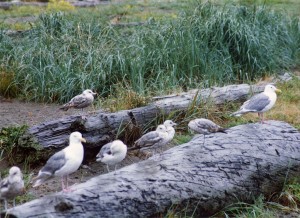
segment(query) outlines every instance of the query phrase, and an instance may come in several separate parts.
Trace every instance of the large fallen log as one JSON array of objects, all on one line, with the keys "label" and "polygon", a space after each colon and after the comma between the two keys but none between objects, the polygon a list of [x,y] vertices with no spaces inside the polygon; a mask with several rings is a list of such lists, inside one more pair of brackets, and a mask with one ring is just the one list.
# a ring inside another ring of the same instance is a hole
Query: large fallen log
[{"label": "large fallen log", "polygon": [[280,121],[268,121],[268,124],[248,124],[233,127],[227,130],[227,134],[219,133],[207,136],[203,146],[203,135],[197,135],[189,142],[170,149],[149,159],[123,168],[111,173],[101,175],[93,178],[84,183],[71,187],[74,191],[68,194],[58,193],[34,200],[9,210],[6,214],[21,217],[145,217],[167,210],[171,205],[179,203],[197,204],[197,216],[211,215],[228,205],[238,201],[249,201],[261,194],[268,195],[280,190],[286,180],[300,174],[300,133],[288,124]]},{"label": "large fallen log", "polygon": [[161,115],[167,115],[173,112],[185,111],[192,106],[200,106],[208,101],[210,101],[217,105],[223,104],[227,102],[246,99],[251,92],[256,93],[262,91],[264,86],[242,84],[240,85],[232,85],[219,88],[219,87],[192,91],[175,95],[161,97],[157,100],[147,106],[129,110],[125,110],[114,113],[105,113],[98,111],[93,115],[88,115],[86,120],[82,119],[81,116],[71,116],[52,121],[42,123],[28,129],[28,134],[21,139],[18,144],[27,146],[33,141],[44,148],[59,148],[67,146],[69,134],[74,131],[80,131],[87,140],[85,147],[87,150],[91,148],[99,148],[104,144],[116,138],[116,137],[133,141],[141,136],[141,130],[143,129]]}]

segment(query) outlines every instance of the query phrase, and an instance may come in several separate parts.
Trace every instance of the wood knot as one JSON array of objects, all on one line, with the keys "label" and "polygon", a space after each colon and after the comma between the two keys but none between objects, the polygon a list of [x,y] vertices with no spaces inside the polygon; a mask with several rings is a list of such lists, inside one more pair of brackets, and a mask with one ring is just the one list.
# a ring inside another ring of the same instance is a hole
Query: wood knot
[{"label": "wood knot", "polygon": [[73,205],[71,203],[67,202],[61,202],[56,205],[54,207],[56,211],[63,212],[70,210],[74,209],[73,208]]}]

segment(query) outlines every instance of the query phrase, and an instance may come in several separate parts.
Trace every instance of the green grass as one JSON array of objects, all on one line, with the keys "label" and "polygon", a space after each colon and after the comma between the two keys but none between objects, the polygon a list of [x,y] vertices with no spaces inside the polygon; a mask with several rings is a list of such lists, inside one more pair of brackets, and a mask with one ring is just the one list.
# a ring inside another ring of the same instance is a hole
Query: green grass
[{"label": "green grass", "polygon": [[299,16],[300,6],[300,2],[297,0],[251,0],[211,0],[214,2],[218,4],[228,4],[245,5],[247,6],[252,5],[265,5],[273,8],[274,10],[281,11],[287,14],[292,15]]},{"label": "green grass", "polygon": [[13,150],[16,149],[18,142],[19,138],[24,134],[28,127],[26,126],[22,126],[18,127],[14,127],[2,128],[0,131],[0,146],[1,154],[5,153],[5,156],[11,156],[11,158],[15,158],[13,157],[12,156]]},{"label": "green grass", "polygon": [[[262,7],[253,8],[226,6],[220,8],[210,4],[199,4],[195,2],[184,8],[184,12],[176,14],[175,18],[160,20],[155,17],[149,20],[148,24],[143,26],[122,28],[113,26],[107,22],[108,14],[104,13],[103,18],[93,15],[98,13],[97,9],[89,14],[79,12],[44,14],[40,16],[36,26],[22,37],[15,38],[0,34],[0,58],[3,72],[14,72],[13,86],[7,87],[6,92],[11,87],[18,87],[19,95],[28,100],[50,102],[64,102],[88,87],[94,89],[103,97],[113,95],[111,87],[116,84],[126,87],[139,94],[146,95],[152,95],[167,89],[171,92],[175,90],[243,82],[255,79],[275,72],[280,69],[294,66],[299,54],[300,32],[295,20]],[[139,12],[141,6],[127,6],[126,4],[109,10],[126,17]],[[133,20],[131,17],[124,20]]]},{"label": "green grass", "polygon": [[226,209],[215,217],[226,217],[247,218],[274,218],[277,212],[273,210],[266,207],[265,199],[262,195],[255,200],[253,204],[250,204],[241,202],[231,205]]}]

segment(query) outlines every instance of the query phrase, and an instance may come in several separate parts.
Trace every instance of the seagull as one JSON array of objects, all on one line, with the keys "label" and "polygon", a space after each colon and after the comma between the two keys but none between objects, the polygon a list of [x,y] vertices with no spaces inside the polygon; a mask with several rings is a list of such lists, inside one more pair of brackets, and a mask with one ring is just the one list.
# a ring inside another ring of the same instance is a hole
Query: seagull
[{"label": "seagull", "polygon": [[188,124],[189,129],[197,133],[202,134],[203,134],[203,146],[205,143],[205,135],[211,134],[212,133],[221,132],[226,133],[225,129],[218,125],[212,121],[208,119],[202,118],[198,118],[200,119],[195,119],[190,121]]},{"label": "seagull", "polygon": [[5,210],[7,210],[7,200],[9,199],[13,199],[13,206],[15,206],[15,197],[23,194],[24,192],[24,185],[23,176],[19,167],[14,166],[10,168],[8,177],[4,178],[1,182],[0,180],[0,199],[4,199],[5,205]]},{"label": "seagull", "polygon": [[[80,166],[83,160],[84,151],[82,143],[87,141],[81,136],[83,135],[79,132],[74,132],[70,134],[69,141],[69,146],[51,156],[48,160],[44,167],[39,171],[38,176],[34,178],[34,182],[33,187],[37,187],[46,181],[54,176],[61,176],[62,188],[63,192],[67,192],[70,191],[68,187],[68,175],[76,171]],[[66,181],[66,187],[64,182]]]},{"label": "seagull", "polygon": [[167,129],[168,137],[166,140],[167,140],[166,144],[168,144],[173,139],[175,134],[175,130],[173,126],[174,126],[178,125],[171,120],[166,120],[163,124],[166,128]]},{"label": "seagull", "polygon": [[142,148],[146,148],[150,147],[155,149],[159,147],[163,146],[167,144],[169,135],[165,126],[165,125],[160,124],[162,125],[158,125],[155,131],[153,131],[149,132],[144,135],[134,143],[134,147],[128,150],[133,150]]},{"label": "seagull", "polygon": [[92,90],[88,89],[86,90],[84,90],[83,93],[72,98],[69,102],[65,104],[61,107],[59,108],[62,110],[67,111],[68,109],[73,107],[74,108],[84,110],[82,109],[89,106],[93,103],[94,99],[94,96],[98,93],[94,93]]},{"label": "seagull", "polygon": [[106,164],[108,172],[110,172],[109,167],[109,165],[115,165],[115,171],[116,169],[117,163],[121,162],[125,157],[127,152],[127,145],[126,145],[120,140],[115,140],[115,141],[108,143],[103,146],[99,152],[96,157],[97,158],[96,161],[98,162],[102,162]]},{"label": "seagull", "polygon": [[264,90],[265,91],[256,95],[255,95],[245,102],[243,104],[238,111],[234,112],[229,116],[240,116],[243,114],[251,112],[253,113],[257,113],[261,120],[261,123],[264,123],[264,120],[263,113],[271,109],[274,105],[276,101],[277,97],[276,92],[281,93],[281,90],[272,85],[266,85]]}]

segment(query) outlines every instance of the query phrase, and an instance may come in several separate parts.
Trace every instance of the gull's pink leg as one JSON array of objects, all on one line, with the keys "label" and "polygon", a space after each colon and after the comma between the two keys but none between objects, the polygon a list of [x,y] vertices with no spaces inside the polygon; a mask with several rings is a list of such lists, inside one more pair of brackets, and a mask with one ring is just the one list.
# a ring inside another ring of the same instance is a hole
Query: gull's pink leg
[{"label": "gull's pink leg", "polygon": [[68,174],[66,177],[67,189],[69,189],[68,183],[69,177],[68,179]]},{"label": "gull's pink leg", "polygon": [[69,188],[68,183],[68,175],[66,176],[64,176],[64,178],[66,182],[66,187],[63,188],[63,192],[69,192],[73,191]]},{"label": "gull's pink leg", "polygon": [[261,124],[262,124],[266,123],[264,122],[264,118],[263,111],[262,113],[258,113],[259,116],[261,120]]}]

